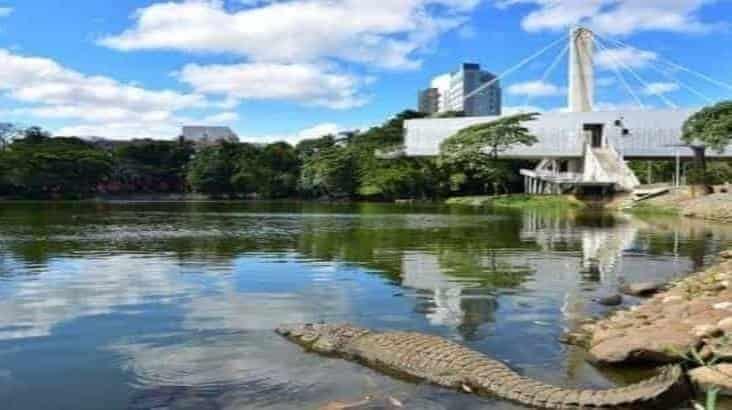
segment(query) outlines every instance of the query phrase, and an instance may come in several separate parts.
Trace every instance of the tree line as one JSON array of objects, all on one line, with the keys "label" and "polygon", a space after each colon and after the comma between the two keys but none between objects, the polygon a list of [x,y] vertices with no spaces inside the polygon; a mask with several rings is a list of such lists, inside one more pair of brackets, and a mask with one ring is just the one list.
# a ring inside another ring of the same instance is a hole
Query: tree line
[{"label": "tree line", "polygon": [[294,146],[285,142],[262,144],[223,142],[217,145],[197,147],[190,141],[137,140],[121,142],[100,142],[71,137],[53,137],[39,127],[0,130],[0,196],[33,199],[78,199],[102,195],[157,194],[194,192],[217,198],[247,198],[278,199],[283,198],[392,200],[402,198],[430,199],[457,194],[481,194],[521,189],[517,170],[527,164],[517,161],[492,161],[495,172],[489,172],[487,163],[478,168],[475,163],[460,157],[420,158],[392,157],[388,155],[403,144],[403,124],[405,120],[425,117],[420,113],[408,110],[399,113],[381,125],[362,132],[333,135],[302,141]]},{"label": "tree line", "polygon": [[[388,155],[403,144],[403,125],[406,120],[426,117],[420,113],[407,109],[368,131],[325,136],[300,142],[294,146],[284,142],[261,144],[223,142],[217,145],[196,147],[192,142],[183,140],[169,141],[137,140],[113,143],[97,143],[73,137],[53,137],[37,126],[21,130],[0,123],[0,196],[37,199],[60,198],[83,198],[101,195],[196,192],[214,198],[247,198],[278,199],[283,198],[392,200],[402,198],[430,199],[456,195],[491,194],[516,192],[523,189],[519,169],[535,167],[536,162],[500,159],[500,154],[518,145],[532,145],[538,140],[524,125],[540,114],[532,113],[503,117],[495,121],[466,128],[442,143],[440,156],[432,158],[413,158]],[[732,140],[732,102],[723,102],[700,111],[685,122],[682,138],[698,155],[689,175],[690,183],[714,183],[731,180],[732,172],[728,163],[719,163],[707,166],[704,154],[707,148],[722,152]],[[632,162],[631,166],[642,179],[646,175],[655,175],[654,179],[670,180],[673,166],[670,162],[652,163],[650,172],[647,163]]]}]

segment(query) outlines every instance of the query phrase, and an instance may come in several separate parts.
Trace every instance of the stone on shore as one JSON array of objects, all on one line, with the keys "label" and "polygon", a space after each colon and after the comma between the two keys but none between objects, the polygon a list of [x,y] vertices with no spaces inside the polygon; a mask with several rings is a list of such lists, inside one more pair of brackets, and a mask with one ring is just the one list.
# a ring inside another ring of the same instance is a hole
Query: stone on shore
[{"label": "stone on shore", "polygon": [[700,367],[689,372],[689,376],[691,380],[701,392],[706,392],[713,388],[719,389],[719,393],[723,395],[732,396],[732,364],[720,364],[714,366],[704,367]]},{"label": "stone on shore", "polygon": [[617,312],[610,317],[597,322],[590,331],[589,351],[591,360],[600,364],[619,364],[633,362],[660,364],[682,361],[685,355],[693,349],[698,349],[710,357],[714,356],[726,359],[732,356],[732,290],[722,284],[732,279],[732,260],[725,260],[703,272],[693,275],[674,284],[666,291],[651,297],[639,306]]},{"label": "stone on shore", "polygon": [[651,296],[661,291],[664,285],[657,283],[649,282],[645,282],[641,283],[629,284],[621,287],[621,291],[626,294],[634,296]]},{"label": "stone on shore", "polygon": [[597,298],[596,300],[600,305],[609,306],[617,306],[622,304],[623,303],[623,299],[622,295],[618,294],[613,294],[615,295],[608,295]]}]

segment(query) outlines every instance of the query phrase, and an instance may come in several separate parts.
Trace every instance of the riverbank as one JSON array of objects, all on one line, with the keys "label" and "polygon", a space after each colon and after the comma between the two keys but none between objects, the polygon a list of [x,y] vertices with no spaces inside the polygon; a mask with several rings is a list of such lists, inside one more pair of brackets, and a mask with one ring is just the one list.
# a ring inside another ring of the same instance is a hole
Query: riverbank
[{"label": "riverbank", "polygon": [[572,196],[548,195],[544,196],[528,195],[520,195],[484,196],[470,196],[449,198],[446,202],[447,205],[452,205],[478,207],[491,207],[521,209],[579,209],[588,206]]},{"label": "riverbank", "polygon": [[[608,318],[583,326],[584,342],[589,351],[591,361],[603,365],[652,364],[656,365],[689,361],[692,367],[702,366],[690,373],[693,378],[708,371],[707,363],[732,362],[732,299],[732,250],[721,253],[719,263],[703,271],[663,287],[637,284],[629,286],[637,290],[643,288],[652,296],[639,306],[617,311]],[[732,374],[717,373],[714,384],[726,387],[725,393],[732,394]],[[637,295],[643,292],[633,292]]]},{"label": "riverbank", "polygon": [[689,188],[681,188],[672,190],[663,195],[634,204],[628,211],[633,213],[642,214],[660,214],[675,215],[724,223],[732,223],[732,193],[726,192],[719,192],[709,195],[697,197],[693,197]]}]

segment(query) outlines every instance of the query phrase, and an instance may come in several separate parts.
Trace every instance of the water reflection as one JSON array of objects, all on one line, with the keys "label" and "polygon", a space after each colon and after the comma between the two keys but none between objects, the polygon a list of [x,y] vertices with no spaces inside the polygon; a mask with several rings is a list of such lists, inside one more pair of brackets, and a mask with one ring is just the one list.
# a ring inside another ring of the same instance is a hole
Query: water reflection
[{"label": "water reflection", "polygon": [[[509,363],[531,377],[573,385],[601,386],[626,381],[626,375],[604,373],[587,365],[581,352],[558,345],[557,335],[588,315],[605,313],[591,298],[615,290],[621,281],[664,280],[684,274],[703,265],[732,238],[730,228],[666,218],[644,219],[607,215],[527,213],[484,213],[428,206],[404,208],[371,204],[342,206],[199,204],[68,204],[0,205],[0,399],[12,408],[141,409],[161,407],[198,408],[315,408],[326,401],[393,393],[414,408],[486,408],[516,407],[398,381],[349,363],[305,355],[270,331],[281,322],[352,321],[367,327],[416,330],[452,338]],[[43,397],[54,397],[53,407]]]}]

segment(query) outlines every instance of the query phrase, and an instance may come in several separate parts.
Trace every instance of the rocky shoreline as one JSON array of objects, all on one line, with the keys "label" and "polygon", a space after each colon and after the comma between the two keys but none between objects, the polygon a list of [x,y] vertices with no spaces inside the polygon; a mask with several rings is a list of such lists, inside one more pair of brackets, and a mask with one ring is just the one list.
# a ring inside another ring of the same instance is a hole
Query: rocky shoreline
[{"label": "rocky shoreline", "polygon": [[714,384],[722,388],[722,393],[732,394],[732,375],[730,365],[719,363],[732,362],[732,290],[729,285],[732,280],[732,250],[720,254],[720,262],[706,270],[670,284],[648,298],[643,304],[624,310],[619,310],[606,319],[583,325],[580,330],[569,335],[565,341],[575,344],[580,344],[588,349],[591,361],[600,365],[653,364],[659,365],[680,362],[689,362],[690,367],[700,366],[690,372],[690,376],[702,389]]}]

